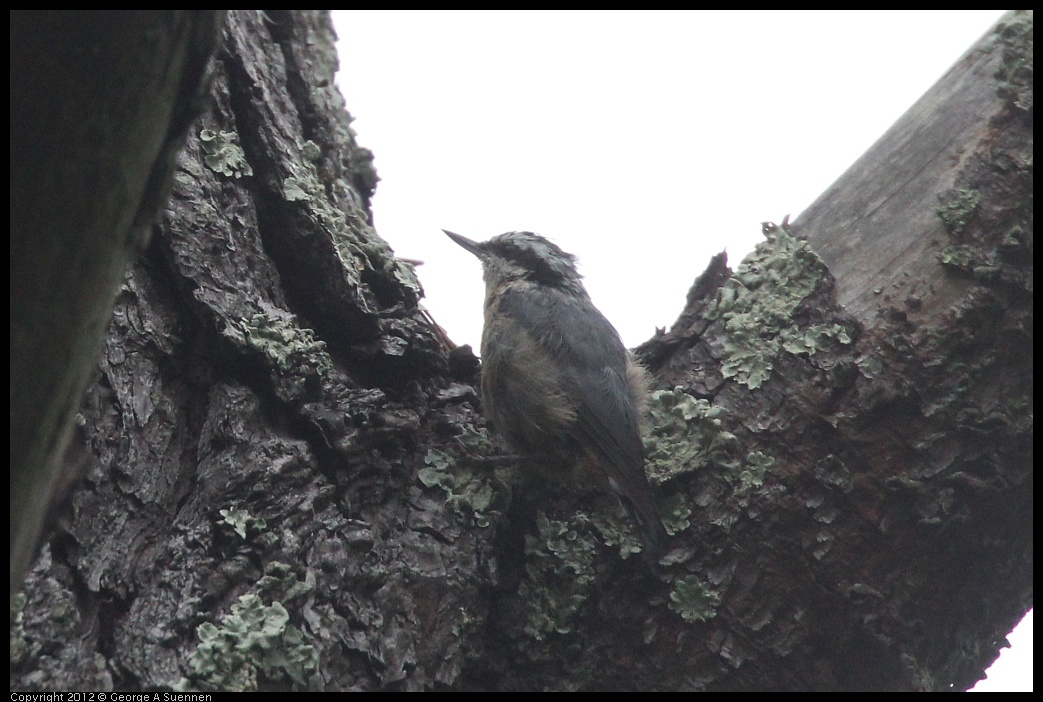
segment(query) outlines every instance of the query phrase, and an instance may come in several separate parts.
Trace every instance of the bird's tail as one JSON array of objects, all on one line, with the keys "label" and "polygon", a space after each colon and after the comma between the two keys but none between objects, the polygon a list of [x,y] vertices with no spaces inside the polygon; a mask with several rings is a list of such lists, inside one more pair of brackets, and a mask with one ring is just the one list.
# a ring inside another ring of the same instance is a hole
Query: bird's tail
[{"label": "bird's tail", "polygon": [[620,495],[620,500],[624,508],[636,525],[643,547],[643,552],[653,561],[657,561],[665,554],[668,537],[659,517],[657,510],[649,495],[648,503],[644,509],[640,509],[637,504],[624,495]]}]

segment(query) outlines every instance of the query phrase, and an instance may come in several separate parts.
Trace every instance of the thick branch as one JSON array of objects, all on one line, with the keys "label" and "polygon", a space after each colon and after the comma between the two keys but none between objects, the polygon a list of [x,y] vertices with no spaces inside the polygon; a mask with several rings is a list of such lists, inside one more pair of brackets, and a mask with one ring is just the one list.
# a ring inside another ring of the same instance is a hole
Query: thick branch
[{"label": "thick branch", "polygon": [[167,183],[186,128],[197,111],[206,65],[215,46],[222,16],[221,12],[106,12],[20,11],[11,13],[11,302],[11,565],[11,588],[14,593],[33,550],[72,424],[110,319],[114,295],[130,258],[136,253],[168,191]]}]

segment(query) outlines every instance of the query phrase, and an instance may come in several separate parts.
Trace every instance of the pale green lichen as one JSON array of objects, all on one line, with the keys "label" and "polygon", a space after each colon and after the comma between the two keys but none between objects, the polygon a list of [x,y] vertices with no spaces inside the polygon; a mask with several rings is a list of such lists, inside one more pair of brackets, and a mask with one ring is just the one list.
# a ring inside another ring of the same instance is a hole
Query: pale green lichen
[{"label": "pale green lichen", "polygon": [[963,244],[948,246],[939,253],[939,259],[943,266],[954,272],[973,274],[976,269],[982,266],[985,262],[984,256],[977,249]]},{"label": "pale green lichen", "polygon": [[233,605],[231,613],[221,618],[220,627],[208,622],[197,627],[199,644],[189,657],[188,666],[191,674],[173,686],[176,691],[202,690],[207,691],[238,691],[257,690],[259,674],[269,683],[290,683],[294,689],[306,689],[309,675],[317,671],[318,657],[315,647],[307,643],[301,630],[289,623],[289,614],[278,601],[266,607],[256,594],[245,594]]},{"label": "pale green lichen", "polygon": [[[649,429],[645,438],[646,466],[651,482],[659,485],[685,474],[711,466],[734,487],[737,494],[746,492],[763,484],[767,472],[775,462],[774,458],[757,451],[747,453],[744,458],[739,455],[739,439],[725,428],[726,412],[704,399],[692,397],[678,387],[672,390],[660,390],[652,393],[648,402]],[[690,512],[683,498],[675,497],[674,501],[665,503],[663,511],[664,522],[671,534],[688,527]]]},{"label": "pale green lichen", "polygon": [[707,319],[722,319],[725,329],[724,340],[715,351],[720,359],[722,375],[753,389],[759,388],[770,376],[780,352],[812,354],[830,346],[831,342],[850,343],[850,338],[839,325],[820,325],[804,329],[794,323],[793,314],[804,300],[815,291],[828,272],[823,262],[804,241],[791,236],[784,227],[774,227],[770,233],[742,263],[732,278],[725,282],[707,311]]},{"label": "pale green lichen", "polygon": [[301,155],[304,160],[312,163],[317,162],[321,159],[322,153],[321,149],[315,142],[308,140],[304,142],[301,148]]},{"label": "pale green lichen", "polygon": [[674,535],[692,526],[689,518],[693,513],[686,495],[678,493],[665,500],[661,501],[662,513],[662,521],[669,535]]},{"label": "pale green lichen", "polygon": [[203,159],[207,166],[216,172],[237,179],[243,176],[253,176],[253,170],[246,158],[245,153],[236,140],[237,135],[233,132],[216,132],[204,128],[199,135],[201,145],[205,154]]},{"label": "pale green lichen", "polygon": [[937,214],[948,232],[953,235],[961,233],[968,223],[972,214],[979,206],[981,197],[979,191],[972,189],[961,189],[954,193],[948,202],[936,209]]},{"label": "pale green lichen", "polygon": [[738,476],[739,482],[738,491],[745,492],[750,490],[763,484],[768,471],[775,462],[775,459],[759,451],[754,451],[747,455],[744,468],[740,471]]},{"label": "pale green lichen", "polygon": [[583,515],[577,515],[572,519],[576,524],[550,519],[540,511],[537,516],[538,535],[527,535],[525,549],[527,578],[520,584],[519,593],[525,602],[526,620],[524,631],[537,640],[542,640],[553,634],[566,634],[570,632],[577,614],[589,598],[591,585],[594,578],[594,562],[598,541],[593,538]]},{"label": "pale green lichen", "polygon": [[422,297],[422,289],[411,265],[396,258],[394,253],[383,239],[376,235],[363,213],[352,207],[344,210],[337,206],[321,180],[313,162],[319,158],[318,147],[311,142],[306,142],[302,149],[302,162],[296,166],[294,175],[286,177],[283,182],[283,196],[289,202],[305,202],[311,213],[329,234],[345,273],[345,277],[359,288],[359,299],[365,299],[360,273],[368,269],[379,269],[392,275],[416,298]]},{"label": "pale green lichen", "polygon": [[817,325],[803,329],[794,327],[791,333],[784,334],[783,349],[794,355],[804,354],[813,355],[818,352],[832,348],[836,342],[847,345],[851,343],[851,339],[844,327],[838,324]]},{"label": "pale green lichen", "polygon": [[254,518],[246,512],[237,508],[231,508],[229,509],[223,509],[219,511],[223,518],[223,522],[231,527],[242,539],[246,539],[248,531],[255,532],[262,532],[267,528],[264,519]]},{"label": "pale green lichen", "polygon": [[299,580],[293,567],[288,564],[277,561],[273,561],[265,565],[264,574],[257,584],[258,591],[267,598],[285,603],[290,603],[302,598],[306,598],[314,592],[316,585],[316,579],[315,572],[310,569],[306,570],[304,580]]},{"label": "pale green lichen", "polygon": [[286,200],[291,202],[300,201],[311,201],[311,196],[308,191],[308,184],[305,180],[295,177],[287,177],[283,183],[283,195]]},{"label": "pale green lichen", "polygon": [[425,467],[418,472],[418,478],[425,487],[438,487],[445,493],[447,505],[456,513],[465,518],[472,518],[477,526],[484,528],[488,526],[499,496],[493,485],[493,478],[489,471],[474,471],[455,461],[447,454],[432,447],[425,456]]},{"label": "pale green lichen", "polygon": [[621,509],[614,511],[606,509],[599,509],[589,516],[591,525],[600,537],[601,541],[608,546],[618,548],[620,557],[625,560],[642,551],[642,544],[630,520],[623,513]]},{"label": "pale green lichen", "polygon": [[679,387],[672,390],[661,390],[651,393],[648,404],[649,428],[645,438],[646,469],[653,484],[662,484],[673,478],[699,469],[711,463],[720,465],[737,464],[733,452],[738,439],[723,427],[724,410],[711,404],[707,400],[693,397]]},{"label": "pale green lichen", "polygon": [[707,621],[715,617],[721,601],[719,595],[705,582],[695,575],[690,575],[676,582],[673,590],[670,594],[669,608],[678,613],[687,622],[694,622]]},{"label": "pale green lichen", "polygon": [[1001,23],[996,30],[1002,49],[1002,63],[995,73],[997,81],[996,94],[1007,103],[1009,107],[1031,117],[1032,113],[1034,88],[1033,17],[1031,11],[1018,11],[1010,18]]},{"label": "pale green lichen", "polygon": [[299,327],[292,318],[286,318],[275,314],[257,313],[250,317],[238,320],[224,331],[227,335],[263,356],[283,374],[299,374],[310,369],[322,376],[332,368],[332,359],[325,349],[325,342],[316,338],[313,330]]}]

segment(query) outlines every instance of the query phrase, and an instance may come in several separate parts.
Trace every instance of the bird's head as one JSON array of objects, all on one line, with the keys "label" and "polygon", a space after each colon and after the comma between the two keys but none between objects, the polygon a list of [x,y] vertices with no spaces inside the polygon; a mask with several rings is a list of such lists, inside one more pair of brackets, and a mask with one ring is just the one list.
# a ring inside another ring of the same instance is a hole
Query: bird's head
[{"label": "bird's head", "polygon": [[487,285],[493,286],[504,285],[515,280],[528,280],[540,285],[563,288],[572,292],[585,294],[576,265],[576,257],[564,251],[554,243],[539,235],[529,232],[510,232],[496,236],[486,242],[476,242],[453,232],[443,230],[453,241],[479,258],[483,265]]}]

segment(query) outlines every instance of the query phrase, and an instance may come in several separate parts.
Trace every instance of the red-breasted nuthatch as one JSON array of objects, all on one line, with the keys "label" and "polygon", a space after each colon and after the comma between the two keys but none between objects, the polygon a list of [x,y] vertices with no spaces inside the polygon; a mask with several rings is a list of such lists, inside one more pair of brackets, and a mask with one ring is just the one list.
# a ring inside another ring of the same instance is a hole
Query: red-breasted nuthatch
[{"label": "red-breasted nuthatch", "polygon": [[510,232],[479,243],[443,229],[452,240],[478,257],[483,265],[486,288],[482,342],[482,397],[486,415],[512,450],[536,460],[552,471],[571,470],[576,482],[599,478],[616,492],[638,526],[645,549],[655,559],[662,554],[666,537],[645,472],[640,420],[646,394],[645,371],[632,360],[615,329],[591,302],[576,268],[576,258],[543,237],[529,232]]}]

